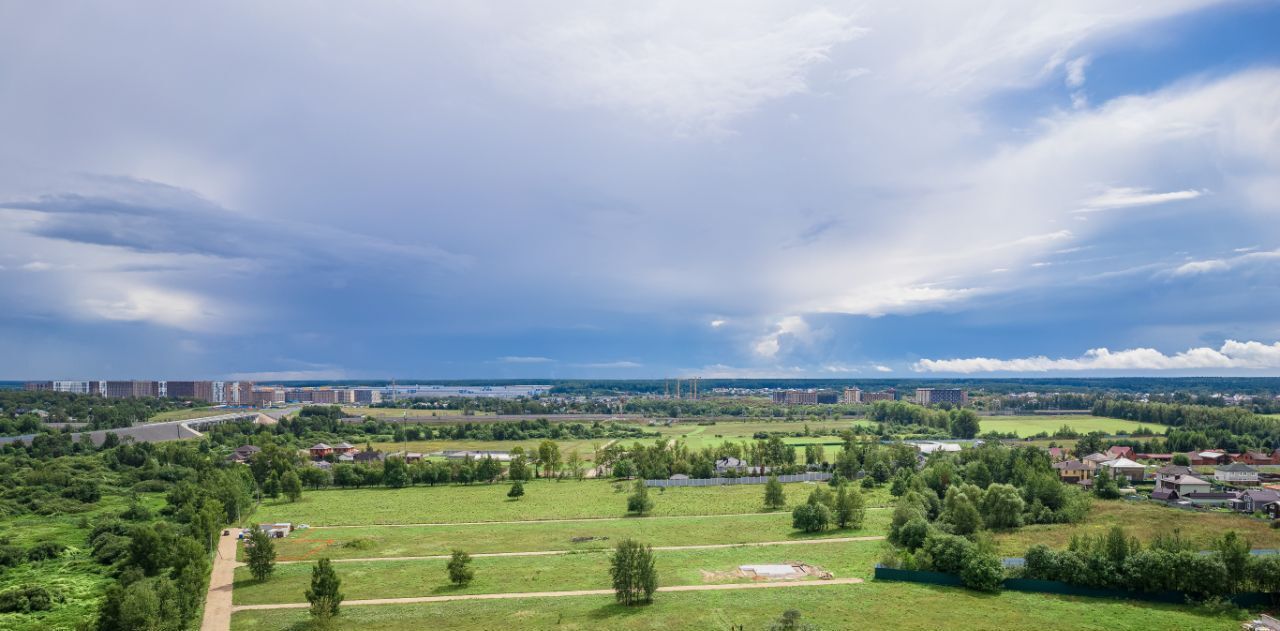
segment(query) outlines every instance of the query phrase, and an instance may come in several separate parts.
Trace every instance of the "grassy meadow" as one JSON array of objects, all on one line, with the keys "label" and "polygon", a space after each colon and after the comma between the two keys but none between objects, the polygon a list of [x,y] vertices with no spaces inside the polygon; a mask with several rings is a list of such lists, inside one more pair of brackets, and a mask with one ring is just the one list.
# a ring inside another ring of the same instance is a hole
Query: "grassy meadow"
[{"label": "grassy meadow", "polygon": [[655,546],[738,544],[776,541],[791,541],[859,536],[881,536],[887,533],[890,510],[868,510],[861,530],[833,529],[817,533],[803,533],[792,528],[790,512],[779,512],[750,515],[604,519],[576,522],[512,523],[475,525],[323,527],[299,531],[274,542],[279,561],[309,560],[324,557],[339,559],[444,555],[456,548],[473,553],[522,552],[548,550],[586,551],[612,548],[618,540],[631,537]]},{"label": "grassy meadow", "polygon": [[[871,631],[974,631],[994,629],[1053,629],[1057,631],[1235,631],[1240,623],[1232,617],[1207,615],[1184,606],[1011,592],[991,596],[957,588],[870,581],[863,584],[732,591],[658,593],[652,605],[629,608],[614,604],[612,597],[598,596],[447,602],[420,604],[343,607],[341,624],[367,631],[445,628],[469,631],[500,629],[579,631],[602,629],[633,631],[668,629],[764,629],[786,609],[803,611],[804,620],[829,631],[853,628]],[[306,609],[238,612],[232,618],[232,631],[303,631],[307,618]]]},{"label": "grassy meadow", "polygon": [[1026,437],[1045,432],[1051,435],[1065,425],[1082,434],[1097,431],[1113,434],[1120,432],[1132,433],[1140,428],[1146,428],[1157,434],[1162,434],[1167,428],[1163,425],[1103,417],[1081,415],[1077,416],[1008,416],[980,417],[980,432],[993,431],[1003,433],[1013,433],[1020,437]]},{"label": "grassy meadow", "polygon": [[[524,483],[525,496],[516,501],[506,497],[509,484],[450,485],[446,486],[309,491],[295,504],[282,499],[264,502],[249,519],[256,523],[285,521],[313,526],[442,523],[625,517],[627,497],[632,491],[631,484],[602,480],[537,480]],[[763,512],[763,485],[735,485],[731,486],[650,489],[654,516],[689,516]],[[795,483],[783,485],[790,505],[804,502],[814,484]],[[888,506],[891,498],[886,487],[865,494],[868,506]]]}]

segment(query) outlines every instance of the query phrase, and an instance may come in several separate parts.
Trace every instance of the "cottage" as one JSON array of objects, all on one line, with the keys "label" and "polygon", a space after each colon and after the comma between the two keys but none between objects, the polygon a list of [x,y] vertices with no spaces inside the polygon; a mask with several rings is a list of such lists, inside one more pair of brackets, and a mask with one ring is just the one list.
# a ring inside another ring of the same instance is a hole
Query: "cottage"
[{"label": "cottage", "polygon": [[[1191,474],[1188,468],[1175,466],[1162,468],[1165,473],[1157,473],[1157,486],[1151,495],[1151,499],[1166,501],[1176,501],[1189,495],[1198,494],[1202,495],[1211,493],[1212,489],[1211,483]],[[1184,470],[1180,472],[1175,470]]]},{"label": "cottage", "polygon": [[243,445],[235,450],[228,456],[227,460],[231,462],[244,464],[249,462],[254,454],[261,452],[261,448],[253,445]]},{"label": "cottage", "polygon": [[1255,466],[1264,465],[1276,465],[1280,464],[1280,448],[1273,453],[1259,452],[1247,452],[1240,454],[1237,460],[1246,464]]},{"label": "cottage", "polygon": [[1130,447],[1126,446],[1112,446],[1107,449],[1105,453],[1114,459],[1125,458],[1132,458],[1135,454],[1134,450]]},{"label": "cottage", "polygon": [[309,451],[312,458],[317,459],[327,457],[333,453],[333,449],[331,446],[324,443],[318,443],[310,447]]},{"label": "cottage", "polygon": [[[1240,494],[1237,510],[1248,513],[1261,512],[1266,512],[1265,508],[1270,505],[1274,508],[1277,503],[1280,502],[1280,492],[1270,489],[1249,489]],[[1272,511],[1272,516],[1275,516],[1274,511]]]},{"label": "cottage", "polygon": [[1214,478],[1216,482],[1227,484],[1250,485],[1257,485],[1259,481],[1258,469],[1242,462],[1236,462],[1232,464],[1216,467],[1214,471]]},{"label": "cottage", "polygon": [[353,454],[359,451],[358,448],[344,441],[337,444],[332,447],[334,453],[341,454],[347,453],[348,454]]},{"label": "cottage", "polygon": [[[1176,485],[1176,481],[1179,476],[1194,476],[1194,472],[1189,467],[1177,465],[1167,465],[1156,470],[1155,475],[1155,490],[1173,490]],[[1204,485],[1208,486],[1207,481]]]},{"label": "cottage", "polygon": [[1078,460],[1067,460],[1069,461],[1057,462],[1052,465],[1057,472],[1061,482],[1065,483],[1074,484],[1079,483],[1092,477],[1094,468]]},{"label": "cottage", "polygon": [[1134,482],[1139,482],[1143,480],[1145,476],[1145,466],[1127,458],[1121,458],[1111,460],[1101,463],[1101,466],[1107,468],[1111,476],[1116,479],[1124,478]]},{"label": "cottage", "polygon": [[738,472],[746,471],[752,467],[745,461],[735,457],[728,456],[717,460],[715,464],[715,469],[717,473],[723,473],[731,471]]},{"label": "cottage", "polygon": [[1222,450],[1208,450],[1200,452],[1190,452],[1186,454],[1192,466],[1213,466],[1229,464],[1232,460],[1231,455]]},{"label": "cottage", "polygon": [[1057,447],[1051,447],[1047,449],[1051,462],[1061,462],[1067,460],[1069,456],[1067,448]]},{"label": "cottage", "polygon": [[1089,464],[1095,468],[1105,462],[1112,460],[1114,458],[1102,453],[1093,453],[1095,454],[1090,454],[1081,459],[1081,461]]},{"label": "cottage", "polygon": [[1214,507],[1226,507],[1230,506],[1238,500],[1239,494],[1234,492],[1196,492],[1180,496],[1180,502],[1185,502],[1195,506]]},{"label": "cottage", "polygon": [[383,452],[371,449],[360,451],[352,455],[353,461],[358,464],[371,464],[375,462],[380,462],[384,461],[386,456]]}]

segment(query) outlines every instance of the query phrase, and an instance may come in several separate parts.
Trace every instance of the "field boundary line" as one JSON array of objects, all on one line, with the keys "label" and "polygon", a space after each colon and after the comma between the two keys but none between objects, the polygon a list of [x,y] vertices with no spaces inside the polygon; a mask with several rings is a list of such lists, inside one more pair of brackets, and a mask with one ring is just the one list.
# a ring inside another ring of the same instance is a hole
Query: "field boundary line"
[{"label": "field boundary line", "polygon": [[[843,543],[885,540],[885,536],[874,535],[870,536],[819,538],[810,539],[719,544],[701,544],[681,546],[652,546],[653,551],[709,550],[743,547],[756,547],[794,545],[816,545],[832,543]],[[558,550],[476,553],[469,555],[474,558],[491,557],[525,557],[550,556],[599,552],[608,552],[608,547],[573,550]],[[452,558],[447,554],[438,555],[329,559],[334,563],[433,560],[442,560]],[[277,565],[302,564],[314,562],[308,559],[276,561]]]},{"label": "field boundary line", "polygon": [[[343,600],[342,606],[385,605],[444,602],[462,600],[485,600],[606,595],[614,595],[614,590],[608,589],[566,591],[495,593],[443,596],[432,596],[358,600]],[[814,586],[859,584],[865,581],[861,578],[842,578],[821,580],[693,585],[658,587],[657,592],[714,591],[744,589],[780,588]],[[241,605],[233,608],[233,612],[260,610],[289,609],[309,609],[309,603],[277,603],[275,604]]]}]

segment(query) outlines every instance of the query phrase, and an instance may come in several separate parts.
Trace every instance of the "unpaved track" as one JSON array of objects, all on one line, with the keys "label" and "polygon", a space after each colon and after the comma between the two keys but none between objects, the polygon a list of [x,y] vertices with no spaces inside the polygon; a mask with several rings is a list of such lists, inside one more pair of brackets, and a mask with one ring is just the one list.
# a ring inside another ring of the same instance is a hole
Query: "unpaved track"
[{"label": "unpaved track", "polygon": [[[653,551],[705,550],[744,547],[756,547],[781,545],[810,545],[884,540],[885,536],[862,536],[858,537],[823,538],[813,539],[720,544],[711,544],[676,546],[652,546]],[[526,557],[562,555],[592,551],[605,552],[609,548],[597,548],[593,549],[482,553],[470,554],[472,558],[483,557]],[[363,558],[330,559],[334,563],[434,560],[450,559],[452,555],[430,555],[424,556],[375,557]],[[306,563],[311,563],[315,560],[299,560],[277,561],[276,565],[284,565]]]},{"label": "unpaved track", "polygon": [[[717,518],[732,517],[773,516],[790,514],[785,511],[766,512],[700,515],[668,515],[637,517],[598,517],[564,518],[500,521],[447,522],[404,523],[390,524],[361,524],[309,525],[308,530],[366,528],[381,527],[428,527],[506,525],[611,521],[643,521],[713,517]],[[888,510],[892,507],[866,507],[866,510]]]},{"label": "unpaved track", "polygon": [[[613,595],[614,591],[610,589],[544,592],[498,593],[445,596],[436,596],[358,600],[344,600],[342,606],[383,605],[441,602],[465,600],[482,600],[609,595]],[[844,578],[838,579],[798,581],[720,584],[659,587],[657,592],[675,592],[778,588],[857,584],[864,581],[860,578]],[[285,609],[304,609],[309,607],[309,603],[281,603],[277,604],[246,605],[233,607],[233,611]]]},{"label": "unpaved track", "polygon": [[229,631],[231,614],[233,610],[232,601],[232,591],[234,580],[234,569],[239,564],[235,561],[238,536],[242,530],[231,528],[228,535],[220,537],[214,561],[200,631]]}]

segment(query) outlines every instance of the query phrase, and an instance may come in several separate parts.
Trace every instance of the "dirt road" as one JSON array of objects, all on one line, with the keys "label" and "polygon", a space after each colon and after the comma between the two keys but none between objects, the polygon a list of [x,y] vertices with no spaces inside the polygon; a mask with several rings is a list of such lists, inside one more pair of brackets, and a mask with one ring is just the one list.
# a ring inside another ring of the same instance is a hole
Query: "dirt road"
[{"label": "dirt road", "polygon": [[[343,601],[342,606],[385,605],[442,602],[464,600],[481,600],[608,595],[612,596],[615,591],[608,589],[584,590],[542,592],[503,593],[376,599]],[[844,578],[840,579],[719,584],[658,587],[657,592],[719,591],[724,590],[804,587],[858,584],[864,581],[860,578]],[[281,603],[277,604],[246,605],[233,607],[233,611],[284,609],[304,609],[309,607],[309,603]]]},{"label": "dirt road", "polygon": [[233,610],[232,601],[232,589],[234,581],[234,569],[239,564],[235,561],[237,546],[237,539],[241,529],[231,528],[228,535],[221,537],[214,560],[210,583],[208,590],[201,627],[201,631],[229,631],[231,614]]}]

